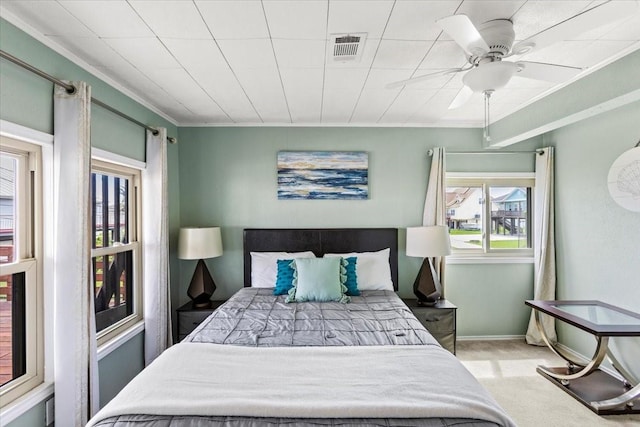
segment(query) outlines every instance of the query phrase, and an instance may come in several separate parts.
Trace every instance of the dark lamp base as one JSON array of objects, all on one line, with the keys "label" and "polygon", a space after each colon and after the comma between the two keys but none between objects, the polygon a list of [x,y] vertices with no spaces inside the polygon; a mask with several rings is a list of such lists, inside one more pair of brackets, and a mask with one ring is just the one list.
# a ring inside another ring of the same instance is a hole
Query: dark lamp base
[{"label": "dark lamp base", "polygon": [[198,262],[189,287],[187,291],[188,296],[193,300],[193,308],[207,308],[211,307],[211,303],[210,299],[216,288],[215,284],[203,260],[201,258]]},{"label": "dark lamp base", "polygon": [[202,309],[207,308],[211,308],[212,304],[212,302],[213,301],[209,300],[205,302],[199,302],[193,301],[193,305],[192,303],[193,308]]},{"label": "dark lamp base", "polygon": [[442,294],[442,288],[434,267],[430,258],[425,258],[413,286],[413,290],[418,300],[418,305],[431,306],[436,305]]},{"label": "dark lamp base", "polygon": [[417,305],[420,306],[432,307],[436,305],[438,302],[438,300],[433,301],[429,300],[422,300],[418,299],[417,301]]}]

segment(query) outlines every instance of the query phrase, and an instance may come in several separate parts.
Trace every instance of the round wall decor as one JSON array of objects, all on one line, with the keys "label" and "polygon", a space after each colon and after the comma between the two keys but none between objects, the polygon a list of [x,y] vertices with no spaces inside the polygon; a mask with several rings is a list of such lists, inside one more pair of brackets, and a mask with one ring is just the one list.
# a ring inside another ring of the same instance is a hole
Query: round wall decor
[{"label": "round wall decor", "polygon": [[614,162],[611,167],[608,176],[608,186],[609,192],[614,200],[622,207],[628,210],[636,212],[640,212],[640,146],[636,146],[620,155]]}]

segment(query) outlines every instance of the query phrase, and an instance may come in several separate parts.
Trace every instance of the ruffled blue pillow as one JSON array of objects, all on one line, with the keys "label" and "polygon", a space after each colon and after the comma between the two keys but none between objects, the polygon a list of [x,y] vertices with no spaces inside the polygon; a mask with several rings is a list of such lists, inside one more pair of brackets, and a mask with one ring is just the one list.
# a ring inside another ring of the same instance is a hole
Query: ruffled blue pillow
[{"label": "ruffled blue pillow", "polygon": [[335,301],[343,303],[348,303],[351,299],[345,293],[347,289],[344,284],[346,281],[346,266],[348,262],[341,258],[312,258],[307,259],[297,259],[291,263],[295,270],[294,275],[294,286],[289,292],[286,302],[296,302],[315,301],[322,302]]},{"label": "ruffled blue pillow", "polygon": [[275,295],[287,295],[289,291],[293,286],[294,275],[293,260],[291,259],[278,259],[277,262],[277,270],[275,287],[273,293]]},{"label": "ruffled blue pillow", "polygon": [[348,263],[346,266],[346,281],[344,284],[347,289],[346,294],[352,296],[359,296],[360,292],[357,286],[357,276],[356,271],[357,261],[357,257],[349,257],[345,259]]}]

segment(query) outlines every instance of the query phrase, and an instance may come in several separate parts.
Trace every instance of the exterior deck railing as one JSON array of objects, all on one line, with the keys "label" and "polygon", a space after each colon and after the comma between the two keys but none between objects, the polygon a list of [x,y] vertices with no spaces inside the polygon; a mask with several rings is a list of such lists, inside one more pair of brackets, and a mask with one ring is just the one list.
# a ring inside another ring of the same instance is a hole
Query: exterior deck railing
[{"label": "exterior deck railing", "polygon": [[516,211],[496,210],[498,211],[493,211],[491,212],[492,218],[526,218],[527,216],[527,212],[525,211]]},{"label": "exterior deck railing", "polygon": [[0,339],[0,385],[10,381],[13,377],[13,346],[11,338],[12,330],[12,305],[11,301],[0,301],[0,337],[3,339]]}]

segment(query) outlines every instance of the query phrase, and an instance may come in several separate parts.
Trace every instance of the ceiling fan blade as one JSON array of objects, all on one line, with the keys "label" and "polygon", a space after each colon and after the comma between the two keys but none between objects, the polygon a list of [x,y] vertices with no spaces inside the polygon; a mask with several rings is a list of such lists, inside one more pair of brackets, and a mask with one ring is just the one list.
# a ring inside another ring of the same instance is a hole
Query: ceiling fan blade
[{"label": "ceiling fan blade", "polygon": [[463,86],[449,106],[448,109],[455,109],[460,107],[469,101],[474,92],[467,86]]},{"label": "ceiling fan blade", "polygon": [[515,64],[518,66],[518,72],[514,75],[521,77],[559,83],[566,81],[574,77],[583,70],[580,68],[552,64],[524,61],[520,61]]},{"label": "ceiling fan blade", "polygon": [[470,19],[463,14],[449,16],[435,21],[436,23],[469,55],[482,55],[488,52],[490,48]]},{"label": "ceiling fan blade", "polygon": [[439,70],[439,71],[411,78],[404,80],[391,83],[387,84],[385,88],[390,89],[398,88],[409,84],[413,84],[440,76],[444,75],[451,74],[462,71],[468,70],[464,68],[451,68],[453,69]]},{"label": "ceiling fan blade", "polygon": [[519,55],[543,48],[559,41],[570,39],[580,34],[604,25],[629,16],[637,11],[637,1],[609,1],[579,14],[535,35],[515,44],[512,49],[512,54]]}]

